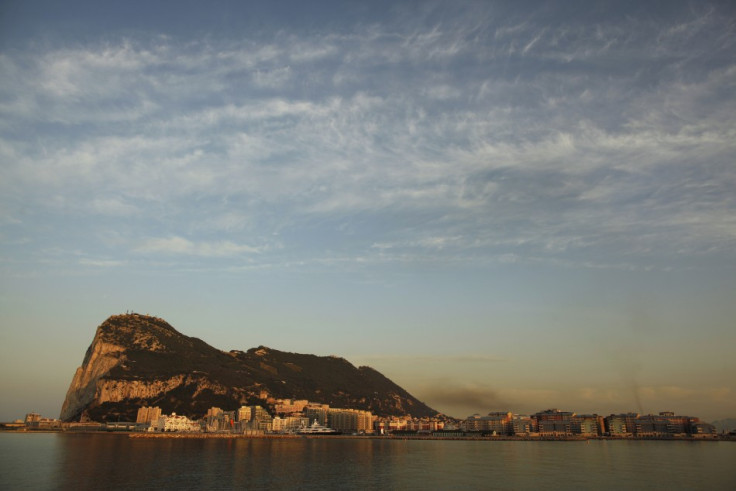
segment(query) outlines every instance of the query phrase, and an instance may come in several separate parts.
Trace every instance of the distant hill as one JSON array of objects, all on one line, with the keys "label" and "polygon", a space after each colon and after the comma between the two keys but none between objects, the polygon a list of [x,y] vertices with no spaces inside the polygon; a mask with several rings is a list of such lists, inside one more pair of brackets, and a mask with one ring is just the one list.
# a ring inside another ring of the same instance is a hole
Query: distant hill
[{"label": "distant hill", "polygon": [[196,338],[183,335],[162,319],[138,314],[113,315],[99,326],[80,368],[76,371],[67,393],[60,416],[63,421],[75,421],[85,417],[97,421],[134,420],[138,407],[146,405],[160,406],[165,413],[175,412],[193,417],[202,417],[212,405],[229,411],[245,404],[265,404],[269,398],[305,399],[338,407],[369,410],[378,415],[410,415],[418,417],[433,416],[437,413],[377,371],[365,366],[357,368],[342,358],[284,352],[261,346],[247,351],[221,351]]},{"label": "distant hill", "polygon": [[714,425],[718,433],[724,432],[728,432],[736,429],[736,418],[728,418],[726,419],[718,420],[710,423]]}]

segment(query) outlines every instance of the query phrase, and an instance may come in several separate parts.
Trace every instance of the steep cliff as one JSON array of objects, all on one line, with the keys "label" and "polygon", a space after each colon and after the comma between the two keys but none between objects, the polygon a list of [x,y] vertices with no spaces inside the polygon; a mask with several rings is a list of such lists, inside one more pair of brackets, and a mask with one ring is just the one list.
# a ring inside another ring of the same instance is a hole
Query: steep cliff
[{"label": "steep cliff", "polygon": [[113,315],[99,326],[81,367],[77,369],[62,407],[61,420],[71,421],[87,418],[99,421],[132,420],[141,405],[158,405],[164,411],[200,417],[213,405],[229,411],[245,404],[266,404],[269,398],[294,398],[329,404],[334,407],[349,407],[369,410],[379,415],[398,415],[429,416],[437,413],[378,372],[368,367],[357,368],[342,358],[283,352],[264,347],[241,351],[222,352],[198,339],[181,334],[162,319],[137,314]]}]

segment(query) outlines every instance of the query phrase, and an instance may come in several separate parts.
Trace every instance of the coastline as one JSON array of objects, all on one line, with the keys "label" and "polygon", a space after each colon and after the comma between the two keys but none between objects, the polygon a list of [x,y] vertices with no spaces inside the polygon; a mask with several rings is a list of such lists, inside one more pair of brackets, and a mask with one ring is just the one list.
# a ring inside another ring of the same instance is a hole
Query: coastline
[{"label": "coastline", "polygon": [[495,436],[465,435],[442,436],[429,434],[415,435],[325,435],[265,433],[261,434],[176,432],[158,432],[152,433],[121,430],[56,429],[0,428],[0,433],[25,434],[44,434],[51,433],[74,434],[101,434],[125,436],[136,439],[284,439],[288,440],[309,439],[354,439],[440,441],[518,441],[549,442],[553,441],[566,442],[599,440],[612,441],[667,441],[708,442],[728,441],[736,442],[736,435],[711,435],[699,437],[694,437],[689,435],[679,436],[628,436],[624,437],[599,435],[595,436],[567,435],[545,436],[511,436],[507,435]]},{"label": "coastline", "polygon": [[575,441],[579,442],[594,440],[619,441],[691,441],[695,442],[706,441],[736,441],[736,437],[720,436],[703,438],[683,437],[625,437],[593,436],[589,437],[577,436],[542,436],[538,437],[498,436],[453,436],[413,435],[308,435],[282,434],[261,434],[257,435],[222,433],[175,433],[129,433],[129,438],[158,439],[302,439],[363,439],[388,440],[451,441],[531,441],[535,442],[546,441]]}]

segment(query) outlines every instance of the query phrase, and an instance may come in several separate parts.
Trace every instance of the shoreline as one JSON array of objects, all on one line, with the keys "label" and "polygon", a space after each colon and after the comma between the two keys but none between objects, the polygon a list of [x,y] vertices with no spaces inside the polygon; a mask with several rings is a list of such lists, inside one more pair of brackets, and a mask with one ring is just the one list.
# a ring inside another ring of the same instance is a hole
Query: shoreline
[{"label": "shoreline", "polygon": [[736,442],[736,436],[730,435],[688,436],[629,436],[625,437],[611,436],[589,436],[569,435],[547,436],[457,436],[421,435],[347,435],[269,434],[201,433],[187,433],[183,432],[157,433],[139,432],[120,430],[91,430],[4,428],[0,428],[0,433],[31,434],[46,434],[50,433],[71,434],[100,434],[125,436],[136,439],[284,439],[288,440],[309,439],[354,439],[440,441],[492,441],[573,442],[594,441],[598,440],[609,441],[661,441],[710,442],[727,441]]},{"label": "shoreline", "polygon": [[618,437],[596,436],[589,437],[571,436],[546,437],[502,436],[489,437],[471,436],[453,436],[449,437],[427,435],[418,436],[396,435],[305,435],[283,434],[266,434],[254,435],[219,433],[130,433],[128,438],[157,439],[287,439],[350,439],[393,440],[444,441],[531,441],[535,442],[564,441],[575,441],[579,442],[595,440],[616,441],[690,441],[694,442],[705,441],[736,441],[736,437],[723,437],[719,436],[711,437]]}]

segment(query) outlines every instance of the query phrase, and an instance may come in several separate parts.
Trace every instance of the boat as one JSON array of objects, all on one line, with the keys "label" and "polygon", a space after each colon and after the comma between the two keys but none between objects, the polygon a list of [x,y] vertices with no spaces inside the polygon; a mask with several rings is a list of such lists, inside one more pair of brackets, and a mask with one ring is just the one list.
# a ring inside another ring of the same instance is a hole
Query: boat
[{"label": "boat", "polygon": [[299,428],[296,433],[300,435],[337,435],[342,433],[337,430],[319,424],[317,420],[315,419],[312,425]]}]

